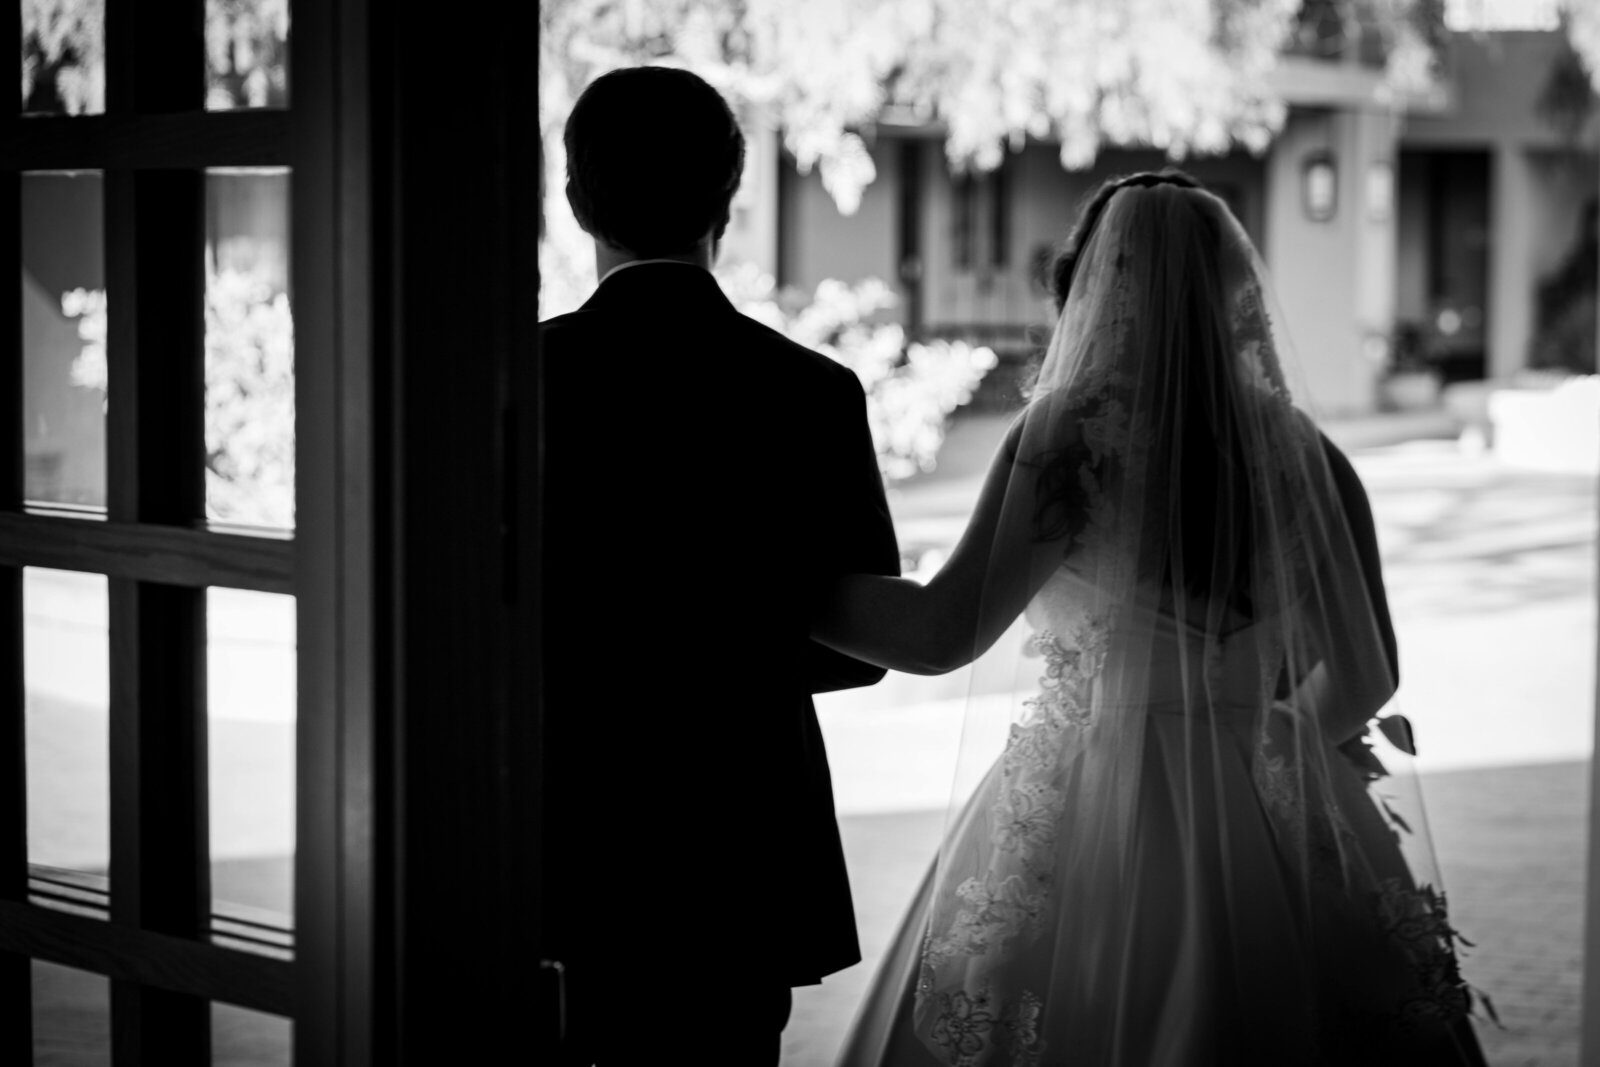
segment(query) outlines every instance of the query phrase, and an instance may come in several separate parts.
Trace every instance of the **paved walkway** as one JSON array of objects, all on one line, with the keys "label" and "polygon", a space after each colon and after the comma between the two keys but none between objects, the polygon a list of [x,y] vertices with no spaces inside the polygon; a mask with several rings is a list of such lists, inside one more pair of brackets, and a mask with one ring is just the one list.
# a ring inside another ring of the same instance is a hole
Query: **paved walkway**
[{"label": "paved walkway", "polygon": [[[1479,1026],[1479,1033],[1493,1067],[1576,1067],[1581,972],[1584,845],[1588,764],[1567,763],[1444,772],[1423,777],[1432,831],[1443,868],[1453,921],[1478,947],[1463,962],[1465,977],[1492,997],[1507,1029]],[[841,821],[847,859],[851,865],[864,962],[817,985],[796,991],[794,1014],[785,1035],[783,1067],[830,1067],[849,1021],[938,840],[942,811],[845,816]]]},{"label": "paved walkway", "polygon": [[[1479,947],[1465,963],[1466,976],[1493,998],[1508,1029],[1480,1029],[1492,1063],[1509,1067],[1576,1065],[1588,773],[1594,688],[1596,503],[1593,478],[1518,470],[1454,447],[1448,421],[1425,415],[1407,418],[1379,417],[1329,425],[1329,435],[1349,451],[1373,501],[1402,655],[1401,705],[1417,727],[1425,799],[1456,922]],[[798,995],[785,1046],[785,1067],[828,1067],[871,971],[936,845],[970,680],[961,673],[933,679],[894,674],[875,688],[831,695],[818,703],[829,745],[866,962]],[[933,568],[958,537],[1005,419],[982,417],[957,423],[937,472],[900,487],[891,501],[904,545]]]}]

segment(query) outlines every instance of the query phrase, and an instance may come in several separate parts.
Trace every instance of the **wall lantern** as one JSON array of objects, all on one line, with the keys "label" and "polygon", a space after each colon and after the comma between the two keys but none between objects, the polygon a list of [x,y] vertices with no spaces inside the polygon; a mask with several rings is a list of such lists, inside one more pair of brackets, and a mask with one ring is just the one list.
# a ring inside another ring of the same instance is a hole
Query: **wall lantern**
[{"label": "wall lantern", "polygon": [[1326,152],[1318,152],[1307,156],[1302,165],[1301,185],[1303,210],[1308,220],[1315,222],[1327,222],[1334,218],[1337,211],[1338,192],[1337,185],[1337,170],[1333,156]]}]

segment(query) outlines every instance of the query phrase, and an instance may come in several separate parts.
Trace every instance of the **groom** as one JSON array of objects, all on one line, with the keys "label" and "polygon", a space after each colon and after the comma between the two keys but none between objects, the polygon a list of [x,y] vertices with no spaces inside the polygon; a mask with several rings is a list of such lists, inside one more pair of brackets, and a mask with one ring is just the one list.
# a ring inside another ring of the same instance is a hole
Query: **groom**
[{"label": "groom", "polygon": [[860,959],[827,764],[810,694],[873,684],[884,672],[809,641],[812,606],[832,576],[853,572],[898,574],[898,554],[856,375],[736,311],[710,273],[743,169],[745,142],[726,102],[695,74],[649,66],[615,71],[594,81],[578,99],[565,129],[569,204],[594,243],[600,286],[583,308],[541,325],[546,391],[545,523],[546,829],[542,906],[547,953],[567,968],[567,1063],[616,1067],[655,1063],[776,1065],[793,985],[813,984]]}]

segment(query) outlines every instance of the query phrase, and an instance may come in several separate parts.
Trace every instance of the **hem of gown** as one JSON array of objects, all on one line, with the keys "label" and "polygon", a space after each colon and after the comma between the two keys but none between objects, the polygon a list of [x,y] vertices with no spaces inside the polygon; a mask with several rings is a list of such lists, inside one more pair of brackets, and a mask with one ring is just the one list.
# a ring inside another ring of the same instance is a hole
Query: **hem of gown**
[{"label": "hem of gown", "polygon": [[[877,966],[843,1043],[834,1067],[950,1067],[950,1062],[918,1038],[913,1017],[917,979],[921,972],[922,948],[938,865],[937,857],[930,863]],[[1325,1047],[1314,1050],[1306,1067],[1489,1067],[1470,1016],[1464,1015],[1441,1025],[1433,1038],[1425,1038],[1420,1047],[1400,1037],[1389,1049],[1369,1049],[1351,1054]],[[1239,1063],[1204,1059],[1182,1060],[1186,1067],[1239,1067]],[[958,828],[965,822],[965,814],[955,822]]]}]

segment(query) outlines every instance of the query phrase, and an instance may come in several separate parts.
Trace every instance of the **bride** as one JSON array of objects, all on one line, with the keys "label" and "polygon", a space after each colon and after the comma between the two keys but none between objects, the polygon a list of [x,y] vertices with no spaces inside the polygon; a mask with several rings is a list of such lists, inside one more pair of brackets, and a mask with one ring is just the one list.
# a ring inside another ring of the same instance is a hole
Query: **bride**
[{"label": "bride", "polygon": [[[943,673],[979,659],[1020,667],[1025,699],[974,692],[964,743],[984,752],[970,787],[957,796],[942,847],[873,982],[842,1055],[848,1067],[1087,1065],[1094,1067],[1483,1064],[1469,1020],[1474,992],[1463,982],[1419,807],[1398,773],[1412,744],[1405,719],[1381,713],[1397,687],[1397,660],[1367,499],[1348,461],[1291,402],[1256,254],[1226,205],[1178,171],[1110,182],[1087,206],[1054,272],[1061,313],[1031,397],[992,463],[972,520],[947,564],[926,584],[859,574],[829,593],[813,635],[824,644],[880,666],[919,673]],[[983,731],[999,700],[1008,720]]]}]

